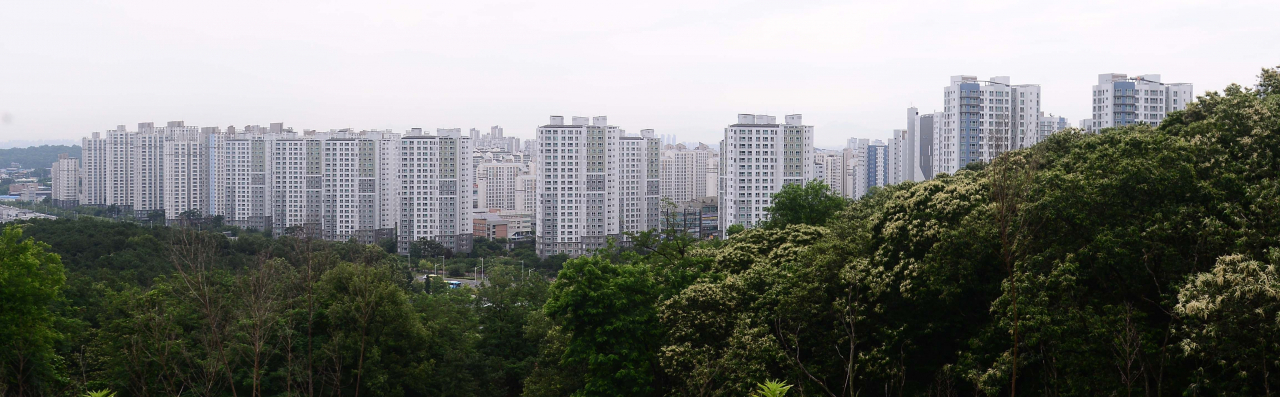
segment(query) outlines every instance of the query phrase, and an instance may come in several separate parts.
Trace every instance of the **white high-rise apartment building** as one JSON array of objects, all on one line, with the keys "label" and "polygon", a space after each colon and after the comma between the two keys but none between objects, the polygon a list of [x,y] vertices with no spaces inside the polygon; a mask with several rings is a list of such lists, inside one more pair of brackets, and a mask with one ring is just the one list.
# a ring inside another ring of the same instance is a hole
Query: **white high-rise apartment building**
[{"label": "white high-rise apartment building", "polygon": [[508,137],[504,136],[503,129],[499,126],[491,126],[490,132],[480,135],[479,132],[473,129],[473,134],[478,135],[478,139],[473,142],[476,149],[494,149],[512,153],[518,153],[522,150],[520,139],[516,137]]},{"label": "white high-rise apartment building", "polygon": [[660,195],[663,200],[670,200],[676,203],[685,203],[713,195],[708,192],[707,164],[712,155],[709,149],[702,145],[694,149],[689,149],[684,144],[666,145],[662,153],[660,168]]},{"label": "white high-rise apartment building", "polygon": [[[641,232],[659,228],[661,187],[660,165],[661,161],[661,140],[654,137],[653,130],[641,130],[640,136],[636,136],[620,133],[616,144],[618,157],[616,164],[616,172],[611,171],[608,175],[616,178],[607,178],[607,186],[610,192],[617,191],[619,213],[621,214],[619,225],[621,232]],[[621,242],[627,243],[624,237]]]},{"label": "white high-rise apartment building", "polygon": [[341,131],[337,136],[323,141],[322,220],[324,239],[341,241],[353,238],[360,239],[359,231],[373,231],[380,223],[378,188],[379,176],[377,140],[355,135],[350,131]]},{"label": "white high-rise apartment building", "polygon": [[261,156],[262,164],[250,163],[252,175],[264,183],[251,183],[250,203],[255,210],[261,209],[257,216],[258,221],[269,221],[274,235],[282,235],[297,229],[304,236],[321,237],[324,189],[323,184],[323,141],[314,137],[299,137],[291,132],[285,133],[279,123],[273,123],[268,131],[263,131],[255,125],[247,127],[249,146],[260,145],[263,149],[254,151],[255,155]]},{"label": "white high-rise apartment building", "polygon": [[886,147],[886,185],[897,184],[908,180],[912,171],[908,158],[912,153],[907,143],[914,139],[909,135],[908,130],[898,129],[893,131],[891,138],[888,141]]},{"label": "white high-rise apartment building", "polygon": [[1061,131],[1070,127],[1070,123],[1065,117],[1057,116],[1050,114],[1046,116],[1042,111],[1037,118],[1037,124],[1034,143],[1038,143],[1044,141],[1051,134]]},{"label": "white high-rise apartment building", "polygon": [[[164,204],[163,208],[167,219],[173,220],[182,219],[183,214],[190,211],[202,217],[209,214],[210,206],[209,202],[212,184],[210,180],[211,174],[211,149],[209,145],[209,134],[202,133],[199,127],[186,126],[181,122],[170,122],[163,131],[155,132],[164,137],[161,159],[163,166],[163,188],[161,198]],[[140,183],[139,188],[152,189]],[[141,211],[145,209],[135,207],[135,211]],[[140,193],[136,196],[146,196]]]},{"label": "white high-rise apartment building", "polygon": [[[154,211],[164,211],[168,203],[164,203],[165,172],[164,153],[166,140],[169,136],[168,128],[164,127],[156,128],[152,122],[138,123],[138,129],[132,137],[132,142],[129,152],[131,167],[131,204],[136,217],[145,217]],[[178,213],[167,213],[167,219],[173,219],[177,218]],[[170,122],[169,125],[182,125],[182,122]]]},{"label": "white high-rise apartment building", "polygon": [[939,115],[940,128],[935,129],[932,164],[936,172],[953,173],[970,163],[978,161],[989,162],[1004,152],[1030,146],[1033,142],[1040,111],[1040,89],[1038,85],[1011,85],[1007,76],[992,77],[990,81],[980,81],[974,76],[952,76],[950,85],[944,88],[944,109]]},{"label": "white high-rise apartment building", "polygon": [[628,136],[619,127],[608,125],[606,116],[596,116],[589,121],[586,117],[574,117],[568,125],[561,116],[551,116],[549,124],[538,128],[533,167],[537,172],[536,188],[539,192],[536,213],[537,252],[541,256],[564,254],[578,256],[605,247],[609,238],[614,238],[620,245],[629,242],[623,232],[639,232],[657,227],[659,189],[659,141],[651,136]]},{"label": "white high-rise apartment building", "polygon": [[932,166],[933,133],[933,114],[920,115],[917,108],[910,106],[907,110],[907,129],[902,133],[894,132],[901,141],[901,170],[899,181],[923,181],[933,177]]},{"label": "white high-rise apartment building", "polygon": [[1082,119],[1078,121],[1078,127],[1082,130],[1087,133],[1095,133],[1098,131],[1094,127],[1094,121],[1091,117],[1087,119]]},{"label": "white high-rise apartment building", "polygon": [[[221,154],[224,171],[219,174],[223,177],[222,189],[222,214],[228,224],[250,229],[261,230],[272,228],[274,234],[282,234],[284,230],[275,230],[271,217],[275,211],[271,208],[276,204],[271,197],[273,186],[270,180],[271,162],[271,152],[277,138],[256,130],[247,129],[244,133],[227,137],[222,142]],[[315,219],[314,237],[319,237],[319,219]]]},{"label": "white high-rise apartment building", "polygon": [[78,202],[82,205],[101,205],[106,202],[107,188],[106,178],[108,166],[107,159],[110,157],[108,153],[110,145],[108,139],[103,139],[100,132],[94,132],[88,137],[82,138],[81,144],[82,152],[82,158]]},{"label": "white high-rise apartment building", "polygon": [[432,239],[457,252],[469,252],[471,248],[473,227],[471,217],[472,152],[471,137],[463,136],[460,129],[438,129],[436,135],[426,135],[419,129],[413,129],[400,138],[399,149],[400,162],[398,172],[400,182],[399,205],[399,248],[402,254],[407,254],[411,242],[424,238]]},{"label": "white high-rise apartment building", "polygon": [[[378,228],[384,235],[387,231],[396,232],[399,228],[399,224],[402,218],[401,213],[402,207],[400,203],[400,198],[402,194],[400,179],[401,153],[400,146],[403,135],[386,130],[379,132],[363,132],[367,135],[372,133],[372,138],[377,139],[378,151],[378,165],[380,170],[378,182],[379,196],[379,223]],[[378,238],[385,238],[390,236],[379,235]]]},{"label": "white high-rise apartment building", "polygon": [[61,208],[68,208],[78,206],[80,181],[79,159],[70,157],[66,154],[60,154],[58,160],[53,163],[51,169],[52,184],[51,193],[51,200],[54,205]]},{"label": "white high-rise apartment building", "polygon": [[851,185],[849,180],[850,172],[849,161],[851,158],[851,150],[846,149],[829,153],[823,153],[815,155],[815,179],[823,181],[830,189],[835,194],[845,197],[850,197],[851,193],[848,189]]},{"label": "white high-rise apartment building", "polygon": [[57,189],[64,199],[86,205],[115,206],[140,218],[161,210],[169,220],[181,220],[184,213],[197,210],[201,216],[221,215],[231,225],[261,230],[272,229],[277,236],[294,229],[310,237],[371,243],[399,235],[402,251],[418,238],[431,238],[458,252],[471,250],[470,187],[473,182],[470,139],[454,128],[429,136],[416,129],[404,137],[388,131],[333,130],[321,133],[307,131],[300,135],[276,122],[269,127],[247,126],[244,130],[190,127],[180,122],[170,122],[165,128],[142,122],[135,133],[122,127],[82,139],[84,162],[66,158],[54,164]]},{"label": "white high-rise apartment building", "polygon": [[522,212],[533,213],[537,211],[538,198],[539,194],[537,187],[537,183],[538,173],[535,167],[531,167],[531,173],[526,175],[521,175],[516,178],[515,195],[515,211]]},{"label": "white high-rise apartment building", "polygon": [[705,180],[705,184],[707,191],[706,197],[719,197],[719,177],[720,163],[719,150],[713,150],[708,146],[704,144],[700,144],[698,149],[705,149],[711,153],[704,166],[703,176]]},{"label": "white high-rise apartment building", "polygon": [[845,153],[847,170],[845,197],[859,198],[867,194],[872,187],[881,187],[911,181],[923,181],[934,177],[934,140],[939,125],[933,121],[942,117],[941,112],[921,115],[916,108],[910,106],[907,110],[907,129],[894,130],[890,139],[886,142],[863,139],[849,139]]},{"label": "white high-rise apartment building", "polygon": [[934,163],[934,151],[936,147],[934,144],[936,138],[939,134],[940,123],[936,122],[943,116],[938,112],[926,114],[920,114],[913,118],[915,123],[908,126],[916,129],[919,142],[921,147],[918,158],[920,169],[918,175],[922,175],[922,180],[932,179],[936,173],[936,167]]},{"label": "white high-rise apartment building", "polygon": [[1142,75],[1131,78],[1124,74],[1108,73],[1098,75],[1098,84],[1093,86],[1092,105],[1092,118],[1085,127],[1089,131],[1097,131],[1106,128],[1145,123],[1158,126],[1169,112],[1185,109],[1188,103],[1194,99],[1192,83],[1176,83],[1166,84],[1161,82],[1161,76],[1157,74]]},{"label": "white high-rise apartment building", "polygon": [[479,198],[479,207],[483,208],[513,211],[517,208],[516,198],[517,178],[526,174],[526,165],[518,163],[507,162],[503,163],[484,163],[477,168],[476,182]]},{"label": "white high-rise apartment building", "polygon": [[851,198],[860,198],[868,194],[872,187],[883,187],[889,184],[890,178],[890,154],[889,145],[880,140],[858,139],[850,138],[847,143],[849,156],[851,160],[850,170],[851,174],[847,179],[854,185],[847,190],[851,193]]},{"label": "white high-rise apartment building", "polygon": [[802,184],[813,179],[813,126],[802,125],[802,116],[798,114],[785,116],[783,124],[777,124],[775,116],[746,114],[739,114],[737,123],[729,125],[724,132],[724,138],[720,145],[721,168],[719,185],[719,229],[724,233],[730,225],[740,224],[747,228],[755,227],[768,220],[766,209],[772,205],[772,196],[787,184]]},{"label": "white high-rise apartment building", "polygon": [[134,134],[128,131],[122,125],[102,133],[95,132],[89,137],[82,139],[82,154],[83,160],[81,169],[83,185],[79,204],[104,207],[115,206],[123,211],[132,211],[133,162],[131,156]]}]

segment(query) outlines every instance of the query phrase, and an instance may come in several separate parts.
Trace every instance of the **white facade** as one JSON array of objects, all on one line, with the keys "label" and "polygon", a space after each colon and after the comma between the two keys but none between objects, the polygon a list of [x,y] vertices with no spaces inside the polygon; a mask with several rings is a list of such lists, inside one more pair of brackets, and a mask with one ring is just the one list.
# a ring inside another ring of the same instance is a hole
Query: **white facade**
[{"label": "white facade", "polygon": [[77,205],[79,198],[80,179],[79,158],[68,157],[66,154],[60,154],[59,159],[51,165],[51,176],[52,180],[51,195],[51,200],[54,205],[61,207],[73,207]]},{"label": "white facade", "polygon": [[907,142],[911,139],[907,130],[894,130],[886,146],[886,159],[885,163],[886,171],[886,185],[897,184],[909,180],[911,169],[908,158],[911,152]]},{"label": "white facade", "polygon": [[323,141],[315,138],[300,138],[293,134],[282,134],[274,125],[270,133],[259,135],[261,139],[248,139],[249,147],[261,147],[253,150],[254,158],[260,160],[262,164],[251,163],[250,199],[249,204],[254,221],[264,222],[269,220],[273,234],[280,235],[296,230],[307,236],[319,236],[322,228],[322,214],[324,205],[323,150]]},{"label": "white facade", "polygon": [[705,162],[703,176],[704,174],[705,184],[707,191],[706,197],[719,197],[719,181],[720,159],[718,150],[714,150],[704,145],[699,145],[709,151],[711,151],[706,163]]},{"label": "white facade", "polygon": [[517,187],[517,178],[526,174],[526,166],[518,163],[483,163],[477,168],[476,183],[479,196],[479,208],[498,209],[512,211],[517,209],[516,191]]},{"label": "white facade", "polygon": [[473,129],[471,133],[477,136],[472,145],[477,149],[496,149],[504,152],[513,153],[519,153],[522,149],[520,139],[516,137],[506,137],[501,126],[492,126],[489,133],[479,134],[479,131]]},{"label": "white facade", "polygon": [[434,240],[457,252],[470,252],[473,227],[470,208],[473,178],[471,160],[471,138],[462,136],[460,129],[438,129],[436,135],[425,135],[420,129],[411,130],[400,138],[399,149],[400,162],[398,172],[400,184],[399,203],[399,236],[401,253],[407,253],[410,242],[425,238]]},{"label": "white facade", "polygon": [[[163,137],[163,151],[160,159],[163,166],[163,189],[160,197],[166,218],[171,220],[180,219],[185,212],[191,211],[202,217],[208,214],[211,206],[209,202],[211,183],[209,179],[211,162],[208,136],[200,131],[199,127],[186,126],[179,122],[171,122],[164,130],[154,132]],[[140,206],[144,203],[140,201],[135,204],[135,211],[140,212],[151,210]],[[143,197],[150,195],[140,192],[135,192],[136,196]],[[153,189],[145,184],[139,184],[139,188]],[[137,179],[145,181],[146,177]]]},{"label": "white facade", "polygon": [[80,204],[105,207],[114,206],[131,210],[132,204],[133,163],[131,155],[134,134],[128,131],[122,125],[102,133],[95,132],[89,137],[82,139],[82,184]]},{"label": "white facade", "polygon": [[871,188],[888,186],[891,177],[890,146],[881,140],[857,139],[852,138],[848,140],[846,151],[851,162],[849,166],[851,174],[846,179],[854,185],[846,190],[850,192],[852,198],[860,198],[869,193]]},{"label": "white facade", "polygon": [[714,195],[708,192],[707,164],[713,154],[704,145],[698,148],[690,149],[683,144],[666,145],[662,153],[660,168],[660,195],[663,200],[668,200],[678,203],[684,203]]},{"label": "white facade", "polygon": [[[129,154],[131,165],[131,203],[135,214],[140,217],[144,217],[153,211],[163,211],[170,205],[163,200],[166,183],[164,153],[166,140],[171,137],[169,127],[156,128],[152,122],[138,123],[138,129],[132,136]],[[167,219],[175,219],[179,213],[167,213]],[[169,122],[170,126],[181,126],[182,122]]]},{"label": "white facade", "polygon": [[[223,149],[220,154],[225,171],[220,174],[223,178],[222,189],[222,214],[228,224],[250,229],[263,230],[273,226],[270,217],[273,212],[270,208],[274,203],[270,195],[272,188],[269,182],[270,158],[269,147],[273,146],[275,140],[261,134],[246,133],[240,136],[229,137],[221,142]],[[276,233],[280,233],[284,230],[272,230]],[[318,218],[315,225],[318,233]]]},{"label": "white facade", "polygon": [[[471,142],[455,130],[436,136],[413,132],[413,141],[431,141],[431,164],[421,162],[427,155],[402,156],[401,146],[410,141],[391,131],[353,131],[348,129],[298,134],[276,123],[267,128],[247,125],[243,130],[193,127],[175,121],[162,128],[143,122],[135,133],[121,127],[83,139],[84,160],[74,181],[66,182],[68,173],[77,173],[70,164],[58,165],[60,183],[74,183],[75,196],[83,205],[116,206],[142,217],[161,209],[169,220],[181,219],[183,212],[195,210],[204,216],[221,215],[228,224],[259,230],[271,229],[277,236],[291,230],[310,237],[371,243],[400,234],[403,243],[426,236],[462,253],[470,249],[471,221],[466,211],[473,179],[470,162]],[[425,195],[428,181],[432,194]],[[405,225],[402,221],[425,220]]]},{"label": "white facade", "polygon": [[1193,84],[1185,83],[1166,84],[1161,82],[1161,76],[1157,74],[1142,75],[1131,78],[1124,74],[1108,73],[1098,75],[1098,84],[1093,86],[1092,97],[1092,118],[1085,127],[1087,131],[1095,132],[1105,128],[1143,123],[1158,126],[1170,112],[1184,109],[1193,99]]},{"label": "white facade", "polygon": [[1051,115],[1045,115],[1042,111],[1037,119],[1037,124],[1034,143],[1038,143],[1044,141],[1049,135],[1066,129],[1070,127],[1070,122],[1064,117]]},{"label": "white facade", "polygon": [[992,77],[990,81],[980,81],[974,76],[952,76],[950,85],[944,88],[944,109],[934,122],[940,124],[934,136],[932,162],[935,172],[953,173],[972,162],[989,162],[1004,152],[1030,146],[1034,141],[1037,118],[1040,113],[1040,89],[1038,85],[1011,85],[1007,76]]},{"label": "white facade", "polygon": [[814,167],[816,180],[822,180],[831,190],[835,194],[845,197],[851,197],[851,193],[847,188],[851,187],[850,178],[850,150],[842,150],[829,153],[820,153],[815,155],[815,162]]},{"label": "white facade", "polygon": [[628,242],[624,232],[639,232],[657,227],[659,187],[659,141],[651,136],[628,136],[617,126],[608,125],[606,117],[574,117],[567,125],[562,116],[552,116],[549,124],[538,128],[534,167],[537,171],[536,187],[539,192],[536,214],[537,251],[540,256],[563,254],[578,256],[605,247],[611,237],[621,244]]},{"label": "white facade", "polygon": [[539,193],[537,187],[537,182],[538,176],[535,168],[530,175],[521,175],[516,178],[515,197],[515,207],[514,211],[521,212],[533,213],[537,211],[538,199]]},{"label": "white facade", "polygon": [[933,122],[934,114],[921,115],[916,107],[908,107],[907,112],[907,129],[898,137],[902,142],[901,154],[902,158],[901,170],[899,181],[923,181],[933,178],[932,161],[933,139],[934,135]]},{"label": "white facade", "polygon": [[802,184],[814,178],[813,127],[802,125],[802,115],[786,115],[784,124],[777,124],[775,116],[746,114],[739,114],[737,123],[729,125],[724,132],[724,138],[720,145],[721,155],[719,210],[719,230],[726,231],[730,225],[739,224],[747,228],[755,227],[768,220],[766,209],[772,205],[772,196],[787,184]]},{"label": "white facade", "polygon": [[[606,186],[610,192],[617,191],[618,211],[620,215],[619,226],[621,232],[640,232],[657,229],[659,225],[661,186],[660,166],[661,140],[654,137],[653,130],[642,130],[640,136],[628,135],[620,132],[617,143],[617,154],[616,171],[609,172],[606,179]],[[620,241],[625,243],[627,239],[623,236]]]},{"label": "white facade", "polygon": [[378,185],[380,177],[378,164],[377,141],[368,137],[356,136],[340,136],[348,134],[341,134],[323,141],[322,214],[324,239],[340,241],[359,237],[357,231],[373,231],[380,223],[380,200],[378,196]]}]

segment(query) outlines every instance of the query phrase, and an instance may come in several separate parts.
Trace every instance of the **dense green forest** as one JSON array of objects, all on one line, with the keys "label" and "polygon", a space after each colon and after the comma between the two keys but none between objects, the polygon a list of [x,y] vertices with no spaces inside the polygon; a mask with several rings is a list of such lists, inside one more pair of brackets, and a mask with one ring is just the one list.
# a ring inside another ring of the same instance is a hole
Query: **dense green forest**
[{"label": "dense green forest", "polygon": [[81,147],[77,145],[70,146],[62,145],[44,145],[22,148],[18,148],[0,149],[0,167],[8,167],[13,162],[19,163],[25,168],[43,169],[48,168],[57,161],[59,154],[68,154],[69,156],[79,158],[81,153]]},{"label": "dense green forest", "polygon": [[787,396],[1136,395],[1271,395],[1280,364],[1280,71],[1265,68],[1256,85],[1209,93],[1156,128],[1141,124],[1087,135],[1070,129],[1036,145],[931,181],[894,185],[845,203],[818,184],[788,187],[777,196],[770,224],[718,241],[696,241],[671,230],[634,235],[631,246],[605,249],[590,257],[535,262],[533,276],[519,267],[519,251],[486,245],[490,279],[483,287],[452,289],[416,278],[417,267],[377,246],[243,235],[231,241],[220,234],[101,221],[35,221],[5,229],[0,246],[0,395],[73,395],[106,388],[124,395],[271,396],[747,396],[757,389],[792,385]]}]

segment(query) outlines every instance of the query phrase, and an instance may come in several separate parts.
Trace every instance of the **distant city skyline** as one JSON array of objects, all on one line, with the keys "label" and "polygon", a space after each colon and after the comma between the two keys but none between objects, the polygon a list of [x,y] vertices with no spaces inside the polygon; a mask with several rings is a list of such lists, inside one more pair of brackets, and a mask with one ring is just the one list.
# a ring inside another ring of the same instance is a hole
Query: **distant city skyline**
[{"label": "distant city skyline", "polygon": [[[940,90],[952,75],[1011,76],[1014,84],[1040,84],[1043,111],[1075,121],[1091,116],[1091,89],[1100,73],[1161,74],[1165,82],[1195,83],[1196,96],[1234,83],[1252,84],[1261,67],[1275,66],[1274,52],[1257,42],[1280,34],[1268,18],[1280,12],[1280,3],[1269,1],[1207,2],[1075,2],[1060,4],[914,2],[910,3],[667,1],[619,4],[579,1],[538,2],[388,3],[231,2],[204,5],[147,1],[107,2],[76,5],[44,2],[12,3],[0,17],[0,36],[24,38],[0,44],[0,73],[7,81],[0,98],[0,141],[74,139],[121,124],[183,120],[189,125],[216,126],[282,123],[297,130],[480,128],[501,124],[508,136],[531,139],[548,114],[571,116],[608,115],[612,123],[633,134],[647,128],[682,142],[719,143],[723,127],[734,113],[801,114],[814,129],[815,148],[840,148],[848,138],[888,139],[902,126],[901,109],[914,106],[924,113],[943,110]],[[1001,21],[1000,15],[1024,15]]]}]

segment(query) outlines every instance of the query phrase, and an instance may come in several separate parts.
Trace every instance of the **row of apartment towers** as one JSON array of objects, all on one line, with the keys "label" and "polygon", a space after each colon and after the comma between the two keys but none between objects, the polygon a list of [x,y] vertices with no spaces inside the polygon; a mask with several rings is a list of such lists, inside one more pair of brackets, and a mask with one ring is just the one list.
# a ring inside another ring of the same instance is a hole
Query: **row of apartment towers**
[{"label": "row of apartment towers", "polygon": [[[454,251],[468,251],[475,232],[476,213],[494,211],[527,216],[524,233],[516,228],[508,238],[533,237],[533,219],[540,203],[537,188],[540,176],[533,148],[541,143],[502,136],[502,128],[494,126],[488,134],[462,133],[461,129],[439,129],[433,134],[415,128],[400,134],[386,130],[295,131],[278,123],[240,128],[195,127],[176,120],[163,126],[140,122],[134,131],[121,126],[83,138],[81,158],[64,157],[53,164],[54,202],[62,206],[85,205],[114,208],[140,219],[161,216],[169,223],[183,223],[195,217],[220,217],[227,224],[258,230],[271,230],[274,234],[299,233],[316,238],[371,243],[394,237],[405,254],[409,242],[424,238],[435,239]],[[658,189],[669,200],[684,202],[714,196],[714,154],[707,145],[666,144],[660,161],[665,179]],[[630,232],[643,226],[634,219],[625,222]],[[558,186],[559,179],[542,183]]]},{"label": "row of apartment towers", "polygon": [[[1042,113],[1038,84],[1011,85],[1008,77],[953,76],[944,91],[942,111],[921,114],[915,107],[907,109],[905,126],[886,141],[850,138],[841,150],[814,149],[813,126],[804,125],[800,114],[785,116],[781,123],[770,115],[741,114],[725,130],[719,146],[675,144],[647,129],[631,135],[602,117],[553,117],[528,141],[503,136],[500,127],[463,134],[461,129],[438,129],[434,135],[415,128],[400,134],[387,130],[293,131],[279,123],[241,128],[196,127],[173,121],[162,127],[143,122],[132,132],[122,126],[84,138],[82,159],[62,158],[54,166],[54,202],[116,207],[142,218],[158,212],[171,222],[181,222],[189,213],[221,217],[229,224],[282,234],[290,231],[331,240],[355,239],[367,243],[395,237],[403,252],[415,239],[431,238],[456,251],[469,251],[476,211],[507,211],[529,216],[524,237],[535,237],[539,255],[583,255],[606,246],[612,240],[626,245],[628,233],[664,228],[673,209],[687,216],[692,207],[697,219],[681,219],[681,226],[703,238],[719,236],[735,223],[750,228],[767,221],[773,197],[783,186],[822,179],[837,194],[855,199],[877,186],[930,179],[937,173],[952,173],[974,161],[989,161],[1005,151],[1028,147],[1069,126],[1065,118]],[[1191,99],[1191,84],[1162,84],[1158,75],[1103,74],[1093,89],[1094,115],[1078,124],[1087,131],[1142,122],[1158,124],[1169,111],[1184,109]]]}]

